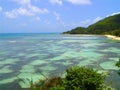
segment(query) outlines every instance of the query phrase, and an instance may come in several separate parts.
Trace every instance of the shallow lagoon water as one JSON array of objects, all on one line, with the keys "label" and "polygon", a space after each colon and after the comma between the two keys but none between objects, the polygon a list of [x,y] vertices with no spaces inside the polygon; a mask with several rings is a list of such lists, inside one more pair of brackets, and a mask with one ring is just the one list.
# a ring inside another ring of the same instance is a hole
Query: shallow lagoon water
[{"label": "shallow lagoon water", "polygon": [[64,75],[65,69],[75,65],[84,66],[90,67],[99,70],[99,72],[109,72],[111,76],[107,78],[108,80],[113,82],[112,85],[115,88],[119,88],[120,82],[120,78],[117,74],[118,69],[115,65],[115,64],[118,60],[120,56],[120,41],[115,41],[110,39],[103,36],[87,35],[71,35],[51,34],[0,34],[0,90],[21,90],[21,88],[24,88],[29,87],[29,80],[32,80],[31,79],[35,82],[39,80],[44,78],[42,74],[43,74],[47,77],[59,75]]}]

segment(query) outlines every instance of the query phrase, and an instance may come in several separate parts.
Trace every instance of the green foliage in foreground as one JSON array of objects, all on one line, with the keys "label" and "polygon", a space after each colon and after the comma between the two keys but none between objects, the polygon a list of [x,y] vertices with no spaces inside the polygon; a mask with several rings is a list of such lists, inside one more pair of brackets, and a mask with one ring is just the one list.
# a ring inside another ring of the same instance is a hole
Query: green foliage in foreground
[{"label": "green foliage in foreground", "polygon": [[65,78],[58,77],[54,77],[49,79],[44,80],[40,80],[37,84],[36,82],[34,85],[32,81],[31,84],[30,90],[103,90],[104,87],[103,86],[104,81],[105,77],[103,74],[96,73],[98,72],[92,69],[89,69],[85,67],[73,66],[75,67],[72,67],[66,70],[67,74],[66,74]]},{"label": "green foliage in foreground", "polygon": [[120,58],[119,60],[116,64],[116,66],[120,67]]},{"label": "green foliage in foreground", "polygon": [[102,86],[103,82],[105,78],[106,77],[101,74],[97,73],[97,71],[92,70],[94,69],[89,69],[84,67],[80,67],[76,66],[77,67],[73,67],[67,70],[67,74],[65,80],[65,86],[66,90],[102,90],[103,87]]},{"label": "green foliage in foreground", "polygon": [[40,82],[34,83],[31,81],[30,84],[30,90],[65,90],[63,86],[63,81],[61,77],[53,77],[48,79],[42,80],[38,81]]},{"label": "green foliage in foreground", "polygon": [[[120,58],[119,60],[116,64],[116,66],[120,68]],[[118,72],[119,76],[120,74],[120,69]]]}]

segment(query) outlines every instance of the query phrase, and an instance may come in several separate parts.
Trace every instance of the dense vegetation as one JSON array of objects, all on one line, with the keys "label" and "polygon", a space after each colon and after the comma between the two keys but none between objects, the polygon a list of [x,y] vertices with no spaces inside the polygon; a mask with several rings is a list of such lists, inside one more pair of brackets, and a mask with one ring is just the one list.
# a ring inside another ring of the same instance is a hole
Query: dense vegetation
[{"label": "dense vegetation", "polygon": [[[120,68],[120,58],[119,60],[116,64],[116,66]],[[120,75],[120,70],[119,68],[118,74]]]},{"label": "dense vegetation", "polygon": [[31,86],[30,89],[33,90],[105,90],[103,89],[108,90],[112,90],[112,89],[105,87],[104,80],[106,76],[102,74],[98,73],[96,73],[98,72],[92,69],[89,69],[85,67],[73,66],[75,67],[72,67],[66,70],[66,76],[63,78],[59,77],[55,77],[48,79],[47,77],[45,80],[41,80],[38,82],[33,84],[33,82],[31,82]]},{"label": "dense vegetation", "polygon": [[64,32],[66,35],[66,33],[71,34],[82,34],[87,33],[86,30],[86,28],[82,27],[78,27],[74,29],[73,29],[70,31]]},{"label": "dense vegetation", "polygon": [[102,90],[103,88],[103,82],[105,78],[106,77],[101,74],[97,73],[97,71],[92,70],[94,69],[90,69],[83,67],[79,67],[75,66],[77,67],[73,67],[67,70],[67,74],[65,78],[65,87],[66,89],[64,90]]},{"label": "dense vegetation", "polygon": [[116,64],[117,67],[120,67],[120,58],[119,60]]},{"label": "dense vegetation", "polygon": [[116,14],[118,15],[111,16],[99,21],[94,24],[91,25],[86,28],[82,27],[78,27],[69,31],[63,33],[66,34],[109,34],[117,36],[120,36],[120,14]]}]

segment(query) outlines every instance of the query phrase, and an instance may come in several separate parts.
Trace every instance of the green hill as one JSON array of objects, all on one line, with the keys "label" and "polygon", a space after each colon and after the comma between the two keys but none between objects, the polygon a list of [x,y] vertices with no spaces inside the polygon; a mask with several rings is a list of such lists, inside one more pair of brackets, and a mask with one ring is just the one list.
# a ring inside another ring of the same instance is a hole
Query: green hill
[{"label": "green hill", "polygon": [[110,16],[99,21],[91,25],[86,28],[82,27],[78,27],[69,31],[63,33],[66,34],[110,34],[118,36],[120,36],[120,14],[117,14],[113,16]]}]

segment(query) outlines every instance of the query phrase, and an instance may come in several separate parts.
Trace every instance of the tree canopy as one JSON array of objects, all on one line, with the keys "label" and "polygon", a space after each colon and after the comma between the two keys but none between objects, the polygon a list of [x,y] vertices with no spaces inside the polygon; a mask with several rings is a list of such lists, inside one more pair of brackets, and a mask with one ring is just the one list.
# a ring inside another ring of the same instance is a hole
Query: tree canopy
[{"label": "tree canopy", "polygon": [[87,27],[88,28],[82,27],[78,27],[69,31],[65,32],[62,33],[67,34],[109,34],[117,36],[120,36],[120,14],[115,14],[117,15],[110,16],[103,19]]}]

